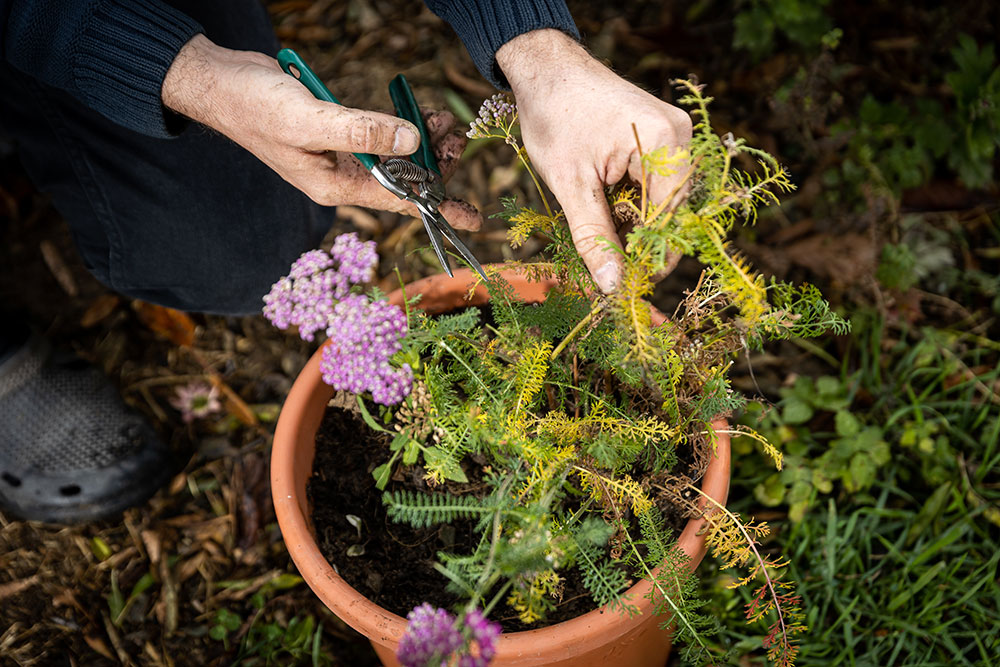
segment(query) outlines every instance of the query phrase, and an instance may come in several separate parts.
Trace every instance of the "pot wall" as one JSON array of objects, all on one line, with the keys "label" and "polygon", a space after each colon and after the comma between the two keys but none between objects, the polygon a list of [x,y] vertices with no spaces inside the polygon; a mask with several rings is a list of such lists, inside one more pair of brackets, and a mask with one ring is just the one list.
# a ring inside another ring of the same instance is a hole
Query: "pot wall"
[{"label": "pot wall", "polygon": [[[319,368],[320,354],[317,350],[296,380],[282,409],[275,432],[271,464],[271,483],[276,514],[286,545],[301,575],[321,600],[343,621],[370,639],[382,662],[389,667],[396,667],[395,651],[406,625],[405,619],[368,601],[341,578],[321,554],[312,532],[306,490],[315,452],[315,436],[333,390],[321,380]],[[670,651],[669,633],[659,628],[660,619],[651,613],[651,603],[644,598],[652,586],[644,580],[627,591],[632,601],[643,613],[632,618],[601,609],[543,629],[500,635],[494,667],[557,666],[574,667],[603,666],[612,659],[621,667],[663,666]],[[407,295],[424,294],[419,307],[432,314],[468,305],[482,305],[486,300],[486,288],[478,287],[472,302],[463,301],[475,279],[469,270],[460,268],[452,279],[442,274],[407,285]],[[727,500],[730,471],[729,436],[720,432],[716,454],[702,482],[702,490],[723,505]],[[679,538],[680,547],[691,557],[692,570],[700,563],[707,549],[703,538],[697,535],[704,521],[690,520]],[[515,273],[505,274],[521,298],[530,301],[541,301],[553,282],[533,283]],[[398,290],[389,296],[392,302],[402,306],[402,293]],[[712,424],[717,431],[727,429],[724,421]]]}]

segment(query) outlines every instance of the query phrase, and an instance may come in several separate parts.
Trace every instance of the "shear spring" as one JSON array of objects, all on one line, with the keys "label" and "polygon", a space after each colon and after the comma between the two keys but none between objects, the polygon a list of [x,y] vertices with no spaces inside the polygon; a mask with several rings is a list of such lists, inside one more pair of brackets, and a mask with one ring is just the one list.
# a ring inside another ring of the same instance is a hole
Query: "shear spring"
[{"label": "shear spring", "polygon": [[410,161],[398,158],[391,158],[382,163],[386,170],[394,177],[413,183],[422,183],[428,181],[428,173],[425,169]]}]

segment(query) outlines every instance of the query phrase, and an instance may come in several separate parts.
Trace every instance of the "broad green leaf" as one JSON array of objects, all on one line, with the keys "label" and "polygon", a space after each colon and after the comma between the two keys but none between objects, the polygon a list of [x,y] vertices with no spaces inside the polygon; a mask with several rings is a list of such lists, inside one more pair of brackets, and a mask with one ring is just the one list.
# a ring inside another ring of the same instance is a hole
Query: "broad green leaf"
[{"label": "broad green leaf", "polygon": [[841,410],[836,413],[835,418],[835,426],[837,434],[843,437],[848,437],[856,435],[861,430],[861,423],[853,414],[847,411]]},{"label": "broad green leaf", "polygon": [[783,402],[782,411],[782,420],[787,424],[801,424],[807,422],[813,415],[813,410],[811,406],[803,400],[793,396],[788,398]]},{"label": "broad green leaf", "polygon": [[755,497],[763,504],[767,506],[776,506],[781,504],[785,497],[786,488],[782,481],[779,473],[774,473],[767,478],[763,483],[757,484],[754,490]]},{"label": "broad green leaf", "polygon": [[378,466],[373,470],[372,474],[375,479],[377,489],[384,490],[390,478],[392,469],[391,462],[387,462]]},{"label": "broad green leaf", "polygon": [[862,452],[858,452],[851,457],[850,464],[845,481],[845,485],[848,491],[853,492],[866,489],[874,482],[877,470],[876,465],[869,454]]}]

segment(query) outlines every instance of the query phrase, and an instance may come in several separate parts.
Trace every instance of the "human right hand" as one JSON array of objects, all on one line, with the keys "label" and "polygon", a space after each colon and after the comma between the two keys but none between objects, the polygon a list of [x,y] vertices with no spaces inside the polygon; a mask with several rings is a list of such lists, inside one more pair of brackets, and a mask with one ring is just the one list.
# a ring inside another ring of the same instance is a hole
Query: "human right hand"
[{"label": "human right hand", "polygon": [[[262,53],[224,49],[199,33],[182,48],[166,74],[161,93],[164,106],[225,135],[253,154],[314,201],[323,205],[355,205],[419,216],[415,205],[401,200],[381,186],[350,153],[370,153],[386,156],[407,156],[419,146],[419,133],[412,123],[388,114],[351,108],[318,100],[298,81],[282,71],[276,60]],[[455,170],[466,141],[462,134],[451,132],[456,120],[450,113],[442,112],[424,118],[445,181]],[[478,211],[465,202],[450,200],[441,203],[440,212],[456,229],[477,230],[483,221]]]},{"label": "human right hand", "polygon": [[[576,247],[600,289],[607,294],[615,290],[621,277],[622,265],[620,251],[625,230],[616,230],[604,193],[606,185],[614,185],[627,175],[637,183],[645,177],[637,137],[645,151],[665,146],[681,151],[692,138],[692,125],[690,115],[627,82],[592,57],[575,40],[555,29],[526,32],[502,46],[495,55],[515,94],[524,144],[534,166],[562,206]],[[648,175],[649,196],[654,205],[667,200],[676,204],[686,195],[684,169],[669,177],[653,174]],[[680,255],[670,257],[665,271],[672,269]]]}]

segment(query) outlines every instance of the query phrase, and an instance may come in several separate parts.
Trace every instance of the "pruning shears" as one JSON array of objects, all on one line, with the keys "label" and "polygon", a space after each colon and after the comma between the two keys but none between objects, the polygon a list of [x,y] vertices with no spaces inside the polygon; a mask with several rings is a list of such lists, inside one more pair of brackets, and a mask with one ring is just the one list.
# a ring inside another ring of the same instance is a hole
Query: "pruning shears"
[{"label": "pruning shears", "polygon": [[[420,132],[420,144],[416,152],[408,158],[391,158],[383,162],[375,155],[368,153],[354,153],[355,157],[366,167],[380,184],[399,198],[416,205],[436,256],[448,275],[454,275],[442,240],[447,239],[465,261],[485,280],[486,276],[479,262],[438,210],[446,195],[440,171],[433,150],[429,135],[411,88],[403,75],[399,74],[390,82],[389,91],[397,116],[414,124]],[[283,71],[297,79],[319,100],[341,104],[296,52],[287,48],[278,52],[277,59]]]}]

